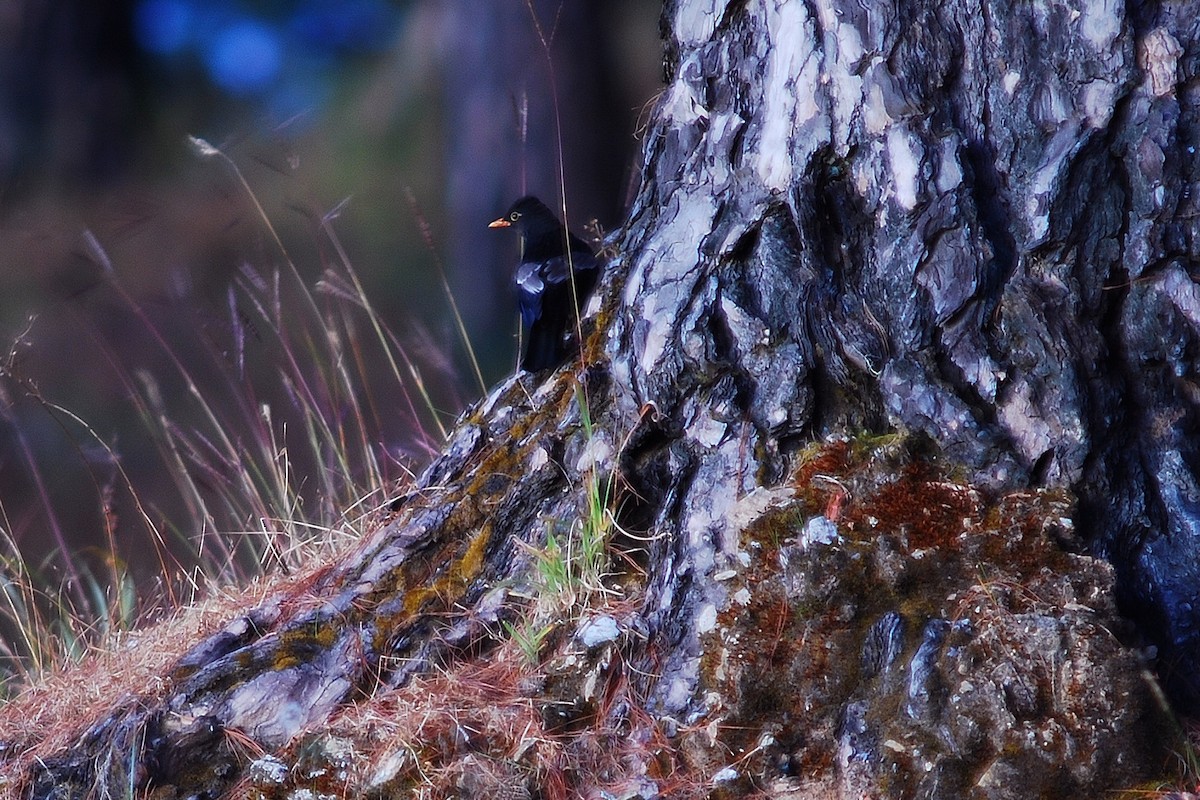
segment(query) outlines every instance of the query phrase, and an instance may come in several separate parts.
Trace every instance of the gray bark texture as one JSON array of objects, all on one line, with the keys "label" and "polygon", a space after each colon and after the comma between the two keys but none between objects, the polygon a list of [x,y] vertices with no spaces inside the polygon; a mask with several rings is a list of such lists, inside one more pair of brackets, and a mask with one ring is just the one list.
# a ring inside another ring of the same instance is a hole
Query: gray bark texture
[{"label": "gray bark texture", "polygon": [[[620,621],[642,708],[696,770],[705,760],[693,732],[711,723],[710,750],[723,724],[754,732],[741,767],[708,773],[708,790],[739,796],[751,754],[764,755],[752,787],[780,797],[1075,797],[1144,777],[1153,710],[1135,655],[1116,640],[1111,591],[1158,650],[1159,672],[1182,709],[1200,700],[1195,603],[1200,585],[1197,426],[1200,291],[1197,287],[1197,4],[1013,3],[676,0],[663,10],[669,79],[646,133],[641,182],[589,320],[581,359],[542,381],[518,375],[464,415],[447,446],[389,522],[303,593],[252,611],[191,651],[169,677],[169,692],[132,700],[84,733],[70,753],[44,754],[29,778],[30,797],[77,797],[128,781],[168,797],[219,797],[242,773],[222,733],[236,728],[271,750],[353,701],[403,684],[420,671],[483,651],[501,622],[519,615],[513,597],[549,524],[579,516],[587,472],[596,463],[624,486],[617,521],[646,539],[630,594],[641,604]],[[883,446],[867,461],[941,465],[904,485],[865,476],[851,456],[812,449],[897,431],[937,455],[893,457]],[[790,668],[756,686],[726,631],[763,629],[779,634],[758,655],[792,659]],[[746,574],[771,571],[781,606],[816,622],[770,617]],[[926,506],[894,520],[866,506],[900,504],[894,486]],[[970,575],[986,555],[1015,578],[972,585]],[[1061,553],[1066,538],[1112,561]],[[785,698],[779,683],[794,680],[816,688]],[[911,600],[916,584],[941,594],[936,602]],[[742,695],[736,714],[724,689],[735,680]],[[643,780],[623,796],[653,796]]]}]

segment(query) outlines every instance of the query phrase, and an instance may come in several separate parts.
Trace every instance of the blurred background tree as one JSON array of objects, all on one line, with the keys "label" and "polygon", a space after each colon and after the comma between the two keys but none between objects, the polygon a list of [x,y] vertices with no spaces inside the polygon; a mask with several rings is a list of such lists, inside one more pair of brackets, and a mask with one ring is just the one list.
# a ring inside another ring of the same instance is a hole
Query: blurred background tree
[{"label": "blurred background tree", "polygon": [[[480,391],[449,313],[437,266],[443,265],[489,384],[513,369],[516,323],[505,285],[515,257],[510,240],[489,237],[486,224],[526,191],[558,207],[564,187],[571,226],[579,231],[592,218],[608,229],[618,223],[631,188],[638,113],[660,86],[659,4],[647,0],[490,2],[471,0],[113,0],[15,0],[0,7],[0,331],[16,381],[5,381],[0,438],[0,524],[28,559],[50,558],[59,536],[77,553],[104,542],[105,524],[115,528],[118,554],[138,568],[157,568],[145,544],[121,535],[132,515],[131,498],[101,499],[120,462],[146,508],[186,539],[189,520],[130,401],[131,385],[148,376],[175,420],[188,423],[187,386],[173,363],[181,360],[202,381],[232,356],[237,321],[230,286],[239,280],[264,279],[285,261],[231,169],[196,156],[186,137],[202,137],[229,155],[246,178],[304,280],[314,285],[333,256],[320,224],[330,219],[375,308],[421,358],[436,406],[447,420]],[[380,395],[382,448],[399,463],[418,464],[431,442],[422,422],[400,412],[400,398]],[[268,353],[255,359],[252,329],[242,366],[256,399],[287,407]],[[78,413],[110,450],[47,413],[46,400]]]}]

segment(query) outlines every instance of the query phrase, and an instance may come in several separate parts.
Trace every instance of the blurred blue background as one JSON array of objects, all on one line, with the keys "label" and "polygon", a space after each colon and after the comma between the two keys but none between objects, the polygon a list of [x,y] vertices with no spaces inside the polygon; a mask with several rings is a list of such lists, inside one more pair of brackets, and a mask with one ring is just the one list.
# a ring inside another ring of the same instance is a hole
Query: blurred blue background
[{"label": "blurred blue background", "polygon": [[268,5],[184,0],[142,0],[133,9],[133,31],[137,46],[154,57],[162,68],[174,71],[177,79],[200,66],[213,86],[233,97],[254,98],[266,112],[278,119],[320,111],[329,100],[335,83],[351,60],[377,57],[393,45],[407,9],[377,0],[317,1]]}]

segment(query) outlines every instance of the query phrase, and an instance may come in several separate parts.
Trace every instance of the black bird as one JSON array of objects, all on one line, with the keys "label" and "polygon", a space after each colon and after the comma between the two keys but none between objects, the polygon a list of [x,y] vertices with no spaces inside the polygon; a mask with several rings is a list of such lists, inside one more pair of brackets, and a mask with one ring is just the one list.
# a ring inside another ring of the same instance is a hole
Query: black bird
[{"label": "black bird", "polygon": [[525,196],[516,201],[504,216],[490,223],[489,228],[515,228],[521,237],[521,259],[514,276],[514,285],[523,322],[528,329],[528,340],[521,366],[526,371],[534,372],[556,366],[566,358],[564,336],[570,325],[573,330],[578,313],[595,285],[599,274],[599,262],[591,249],[584,241],[567,231],[550,209],[534,196]]}]

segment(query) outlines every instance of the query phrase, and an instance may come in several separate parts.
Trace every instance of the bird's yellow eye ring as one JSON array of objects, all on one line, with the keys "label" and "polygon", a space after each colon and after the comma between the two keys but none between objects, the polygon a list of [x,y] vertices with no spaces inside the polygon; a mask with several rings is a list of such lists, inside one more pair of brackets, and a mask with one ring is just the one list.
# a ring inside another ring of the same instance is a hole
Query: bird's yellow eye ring
[{"label": "bird's yellow eye ring", "polygon": [[510,220],[515,221],[519,219],[522,213],[516,211],[512,211],[509,216]]}]

